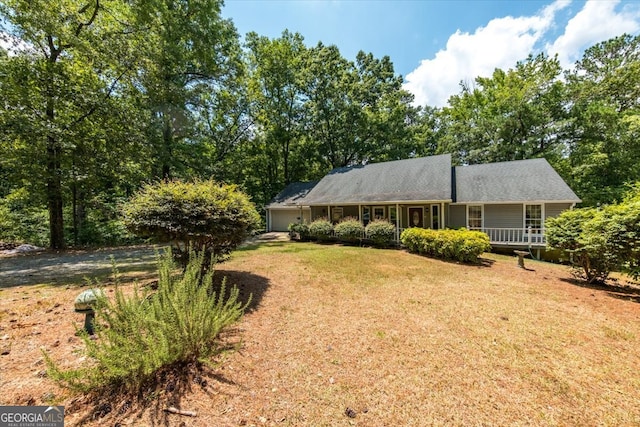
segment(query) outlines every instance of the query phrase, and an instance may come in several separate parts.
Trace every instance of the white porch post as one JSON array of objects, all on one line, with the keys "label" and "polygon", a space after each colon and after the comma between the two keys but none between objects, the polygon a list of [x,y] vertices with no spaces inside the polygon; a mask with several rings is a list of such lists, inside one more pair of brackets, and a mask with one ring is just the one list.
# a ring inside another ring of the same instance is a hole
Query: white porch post
[{"label": "white porch post", "polygon": [[331,207],[332,206],[328,205],[328,209],[327,210],[328,214],[328,218],[327,218],[331,223]]},{"label": "white porch post", "polygon": [[400,231],[399,233],[400,225],[400,220],[401,216],[400,215],[399,205],[400,204],[396,203],[396,240],[399,244],[400,240]]},{"label": "white porch post", "polygon": [[358,216],[361,223],[363,223],[362,212],[362,205],[359,204],[358,207]]}]

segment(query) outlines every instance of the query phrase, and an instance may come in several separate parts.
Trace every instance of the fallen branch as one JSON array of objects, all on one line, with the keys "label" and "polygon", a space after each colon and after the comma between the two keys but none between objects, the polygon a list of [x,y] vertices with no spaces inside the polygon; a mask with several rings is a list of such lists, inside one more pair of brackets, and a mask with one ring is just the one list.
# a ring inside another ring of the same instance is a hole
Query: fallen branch
[{"label": "fallen branch", "polygon": [[197,412],[193,411],[183,410],[178,409],[174,407],[169,407],[164,409],[164,411],[175,414],[187,416],[195,417],[197,416]]}]

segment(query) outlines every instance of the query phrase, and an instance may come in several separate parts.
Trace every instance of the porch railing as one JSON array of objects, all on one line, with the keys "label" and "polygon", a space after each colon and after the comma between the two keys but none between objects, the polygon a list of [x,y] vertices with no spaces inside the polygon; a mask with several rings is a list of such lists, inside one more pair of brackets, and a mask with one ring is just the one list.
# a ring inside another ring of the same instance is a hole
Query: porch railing
[{"label": "porch railing", "polygon": [[546,237],[544,229],[520,228],[490,228],[484,227],[482,228],[469,228],[472,230],[482,231],[488,235],[490,240],[491,244],[510,245],[546,246]]}]

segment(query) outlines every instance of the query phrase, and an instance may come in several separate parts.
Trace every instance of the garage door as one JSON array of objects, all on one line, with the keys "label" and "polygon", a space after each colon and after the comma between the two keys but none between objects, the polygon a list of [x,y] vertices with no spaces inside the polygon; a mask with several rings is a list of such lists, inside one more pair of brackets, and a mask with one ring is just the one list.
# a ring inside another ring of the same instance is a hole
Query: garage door
[{"label": "garage door", "polygon": [[271,231],[288,231],[288,226],[290,223],[299,222],[298,218],[300,214],[300,210],[271,210]]}]

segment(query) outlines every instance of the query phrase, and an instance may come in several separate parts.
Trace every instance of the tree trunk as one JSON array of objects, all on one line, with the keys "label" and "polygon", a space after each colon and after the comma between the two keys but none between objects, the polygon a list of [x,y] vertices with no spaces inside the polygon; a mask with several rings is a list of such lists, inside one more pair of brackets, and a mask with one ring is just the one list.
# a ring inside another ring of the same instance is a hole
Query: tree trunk
[{"label": "tree trunk", "polygon": [[[63,249],[65,246],[63,212],[63,201],[61,179],[60,148],[57,142],[53,136],[47,136],[47,178],[46,178],[50,233],[50,249]],[[51,115],[53,115],[53,109],[51,109]],[[50,113],[48,108],[47,114]]]}]

